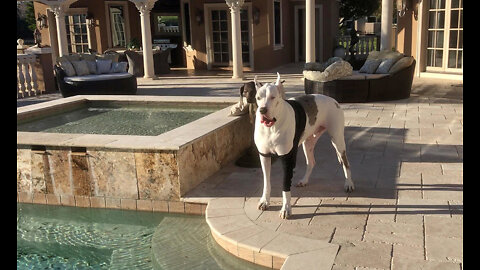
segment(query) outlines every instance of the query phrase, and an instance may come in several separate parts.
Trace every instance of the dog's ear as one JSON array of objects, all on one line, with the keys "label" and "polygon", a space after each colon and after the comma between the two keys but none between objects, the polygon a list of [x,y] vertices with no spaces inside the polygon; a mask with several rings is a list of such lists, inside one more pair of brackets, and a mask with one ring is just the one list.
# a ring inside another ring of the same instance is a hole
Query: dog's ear
[{"label": "dog's ear", "polygon": [[255,75],[254,80],[254,82],[255,88],[259,88],[262,87],[263,84],[259,82],[257,82],[257,75]]},{"label": "dog's ear", "polygon": [[286,98],[285,92],[283,86],[283,82],[285,81],[280,81],[280,75],[277,71],[277,79],[275,84],[281,96],[281,98],[285,100]]},{"label": "dog's ear", "polygon": [[240,96],[243,97],[244,89],[245,85],[243,85],[242,87],[241,85],[240,92]]},{"label": "dog's ear", "polygon": [[276,86],[279,86],[281,83],[280,79],[280,75],[277,71],[277,79],[275,83]]}]

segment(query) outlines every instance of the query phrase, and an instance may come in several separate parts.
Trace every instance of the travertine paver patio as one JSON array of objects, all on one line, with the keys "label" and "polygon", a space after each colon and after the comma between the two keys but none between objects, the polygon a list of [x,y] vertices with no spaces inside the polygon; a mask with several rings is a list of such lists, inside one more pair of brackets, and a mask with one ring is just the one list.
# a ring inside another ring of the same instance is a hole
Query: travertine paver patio
[{"label": "travertine paver patio", "polygon": [[[317,163],[308,186],[304,188],[292,188],[293,217],[283,221],[277,216],[281,206],[281,166],[279,162],[275,163],[272,170],[272,206],[266,211],[257,210],[256,205],[262,191],[262,169],[241,168],[232,164],[203,183],[185,197],[184,201],[197,202],[206,202],[213,198],[244,198],[244,213],[254,224],[273,232],[319,240],[340,246],[331,269],[462,269],[463,257],[463,102],[462,95],[463,87],[460,82],[425,79],[415,79],[412,97],[406,100],[360,104],[341,104],[345,111],[347,151],[357,190],[347,195],[343,190],[343,173],[327,135],[322,136],[317,145],[315,155]],[[305,169],[303,151],[299,151],[293,183],[301,178]],[[268,249],[268,242],[259,250]]]},{"label": "travertine paver patio", "polygon": [[[356,189],[352,194],[343,193],[343,174],[327,135],[322,136],[316,147],[315,156],[317,162],[309,185],[304,188],[292,188],[293,217],[288,220],[280,220],[277,213],[281,204],[281,170],[279,162],[274,163],[272,171],[272,208],[262,212],[255,208],[262,189],[262,173],[260,169],[241,168],[232,164],[211,177],[182,199],[191,202],[207,202],[213,198],[236,198],[243,201],[243,211],[251,222],[275,234],[285,234],[317,240],[339,246],[331,269],[463,269],[463,86],[462,82],[433,79],[415,78],[411,98],[404,100],[356,104],[341,104],[345,112],[347,152]],[[189,95],[236,96],[242,81],[232,81],[228,75],[195,77],[179,76],[172,74],[153,81],[139,79],[139,95]],[[297,65],[289,65],[258,75],[261,82],[275,81],[275,71],[281,71],[288,97],[303,94],[303,82]],[[293,182],[301,178],[305,169],[303,151],[299,150]],[[252,80],[254,74],[247,73],[245,80]],[[268,242],[258,249],[269,249]],[[22,102],[37,102],[33,97]]]}]

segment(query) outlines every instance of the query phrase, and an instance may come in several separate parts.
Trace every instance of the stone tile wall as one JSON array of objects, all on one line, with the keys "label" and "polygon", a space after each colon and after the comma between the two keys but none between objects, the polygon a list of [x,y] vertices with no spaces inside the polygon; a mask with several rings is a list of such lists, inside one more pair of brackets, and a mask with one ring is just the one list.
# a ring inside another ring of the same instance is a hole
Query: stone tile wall
[{"label": "stone tile wall", "polygon": [[45,203],[85,207],[98,207],[132,209],[149,209],[167,212],[171,208],[178,212],[192,211],[201,212],[199,206],[178,205],[170,207],[163,207],[156,202],[180,202],[181,196],[199,184],[227,164],[237,159],[251,145],[252,129],[247,117],[242,117],[182,147],[178,150],[161,150],[115,149],[99,147],[78,147],[56,146],[34,147],[23,145],[17,145],[17,197],[19,202]]}]

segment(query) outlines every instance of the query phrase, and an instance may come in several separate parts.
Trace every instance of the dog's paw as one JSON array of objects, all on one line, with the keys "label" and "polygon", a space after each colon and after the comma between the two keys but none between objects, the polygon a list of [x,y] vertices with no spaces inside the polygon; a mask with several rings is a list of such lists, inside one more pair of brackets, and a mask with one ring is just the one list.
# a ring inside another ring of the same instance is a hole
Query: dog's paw
[{"label": "dog's paw", "polygon": [[344,188],[345,192],[349,193],[354,191],[355,187],[354,188],[354,183],[351,181],[345,181]]},{"label": "dog's paw", "polygon": [[287,209],[281,208],[283,209],[279,211],[279,214],[280,218],[284,219],[288,219],[291,215],[291,209]]},{"label": "dog's paw", "polygon": [[294,186],[299,187],[306,187],[307,186],[307,182],[300,181]]},{"label": "dog's paw", "polygon": [[260,210],[264,211],[268,209],[269,205],[270,204],[266,201],[260,200],[257,206],[258,210]]}]

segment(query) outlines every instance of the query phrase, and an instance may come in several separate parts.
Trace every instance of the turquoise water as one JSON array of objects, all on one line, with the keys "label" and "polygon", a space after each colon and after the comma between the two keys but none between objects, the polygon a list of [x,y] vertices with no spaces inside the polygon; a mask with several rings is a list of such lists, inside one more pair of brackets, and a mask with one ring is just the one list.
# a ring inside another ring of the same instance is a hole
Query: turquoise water
[{"label": "turquoise water", "polygon": [[17,205],[17,269],[126,269],[130,270],[139,269],[158,269],[167,270],[194,269],[257,270],[266,269],[235,257],[224,250],[216,244],[205,221],[203,216],[103,209],[83,208],[27,204],[18,204]]},{"label": "turquoise water", "polygon": [[17,124],[17,131],[41,132],[64,133],[95,134],[156,136],[163,133],[198,119],[228,106],[203,106],[181,105],[176,106],[168,105],[146,105],[144,106],[133,105],[129,106],[93,106],[80,108],[75,110],[59,114],[49,116],[29,122]]}]

